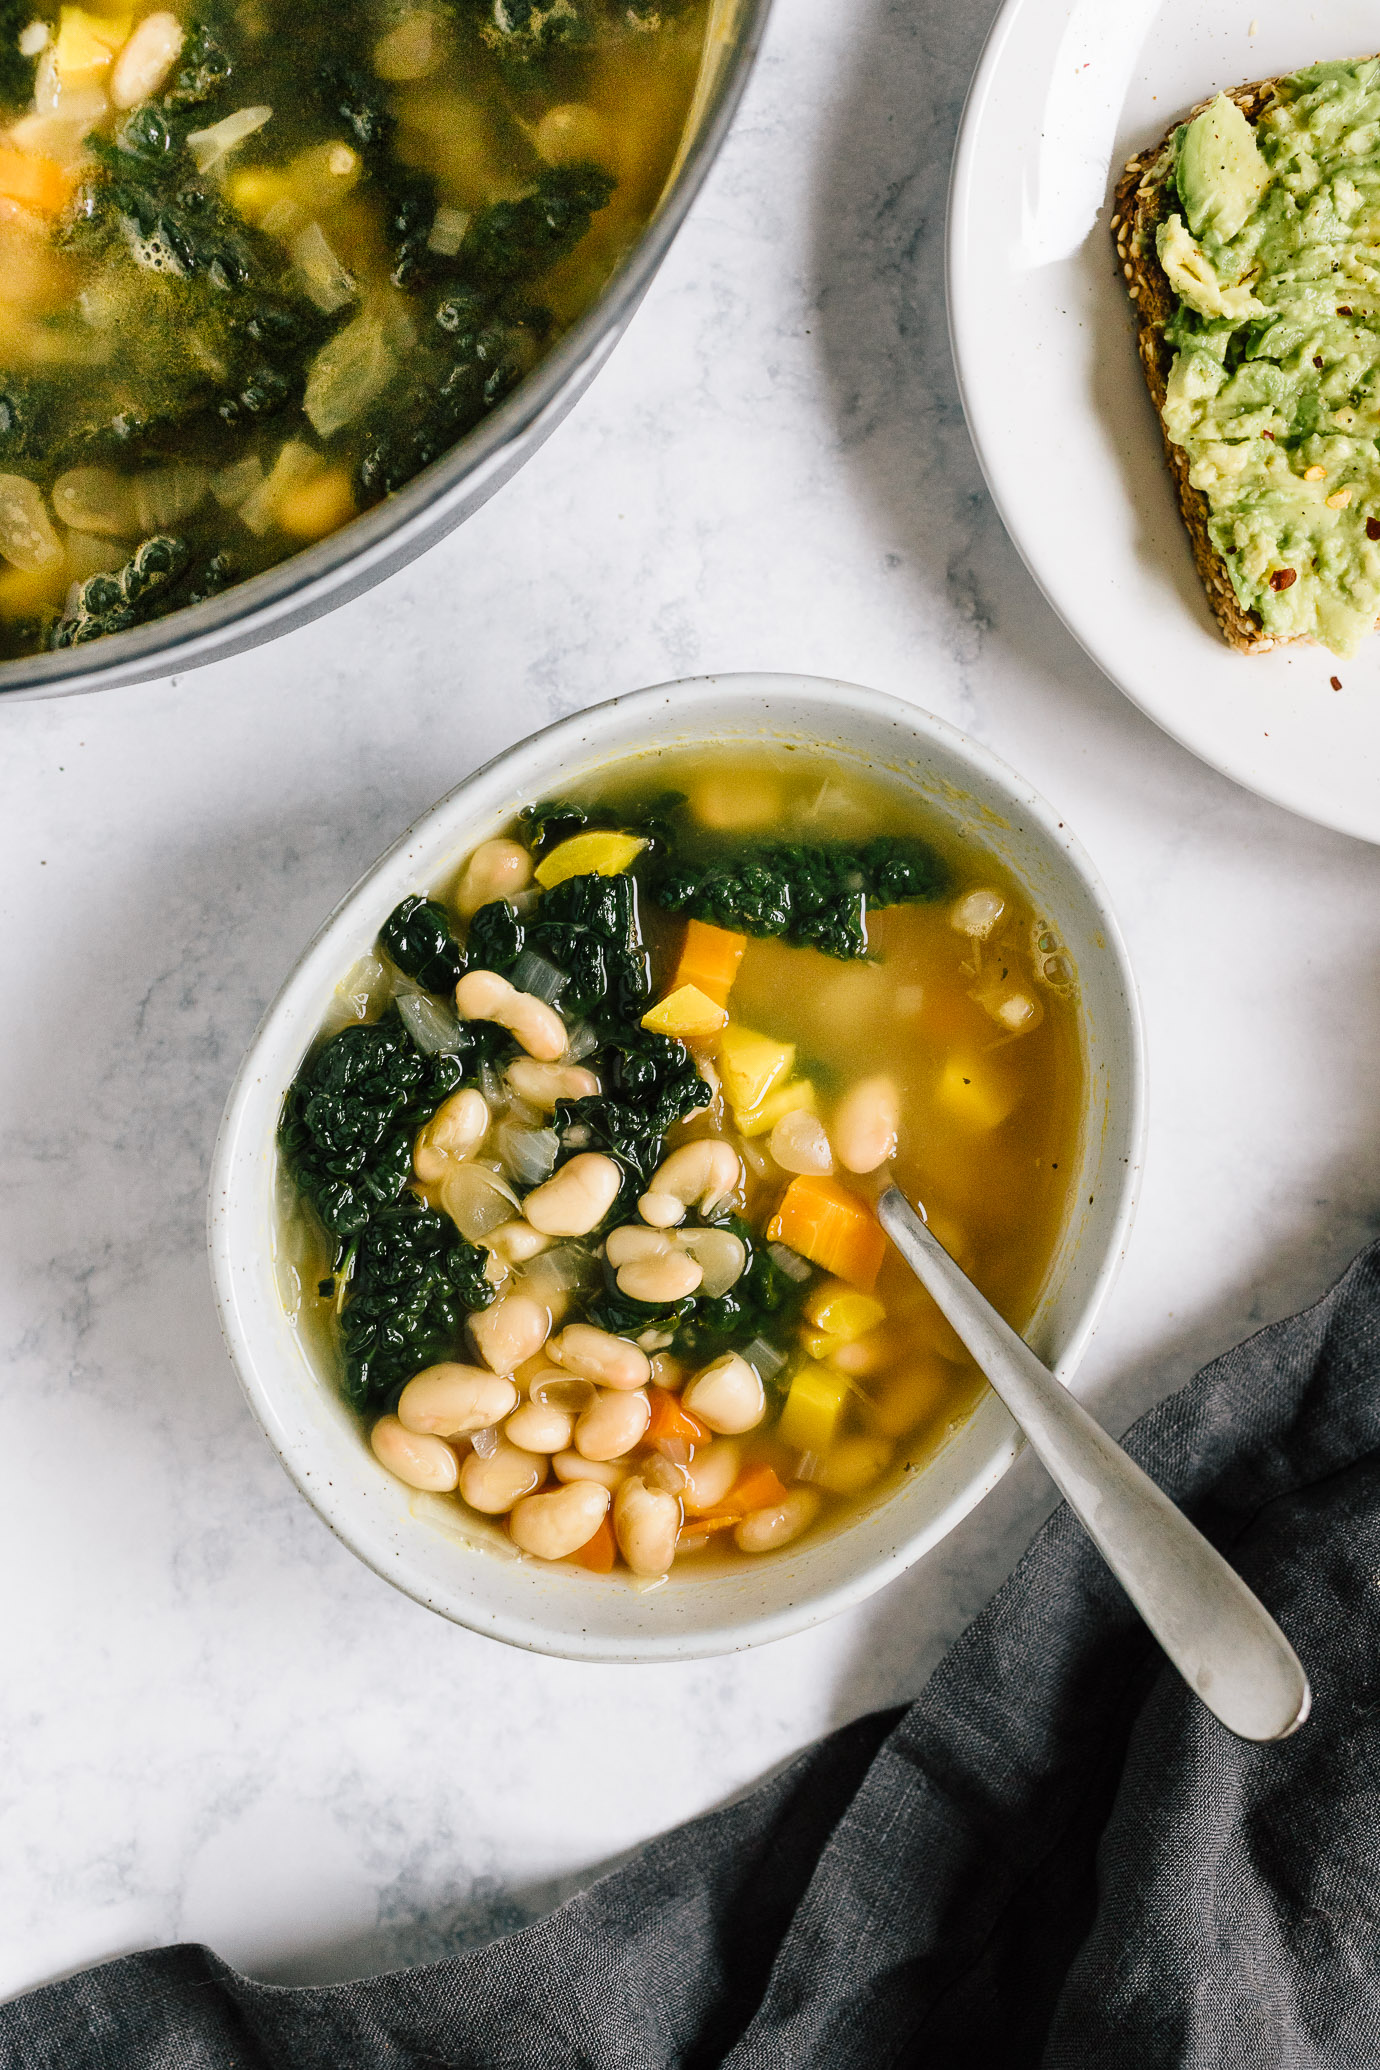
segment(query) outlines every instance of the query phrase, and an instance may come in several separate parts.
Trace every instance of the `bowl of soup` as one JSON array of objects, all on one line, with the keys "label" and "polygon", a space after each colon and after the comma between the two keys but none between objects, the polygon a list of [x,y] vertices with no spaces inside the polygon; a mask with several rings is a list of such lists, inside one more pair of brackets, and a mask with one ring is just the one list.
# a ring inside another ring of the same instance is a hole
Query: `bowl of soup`
[{"label": "bowl of soup", "polygon": [[223,656],[299,623],[389,574],[464,518],[514,471],[571,406],[625,328],[720,145],[753,56],[768,0],[347,0],[345,5],[241,0],[208,11],[181,0],[7,6],[0,43],[0,692],[39,694],[135,679]]},{"label": "bowl of soup", "polygon": [[1019,1450],[1015,1427],[880,1229],[874,1203],[893,1180],[1000,1310],[1065,1380],[1085,1348],[1125,1246],[1135,1196],[1144,1105],[1135,985],[1097,877],[1061,819],[992,755],[909,703],[850,685],[771,675],[708,678],[643,690],[563,721],[503,754],[430,810],[352,891],[311,944],[257,1033],[231,1095],[214,1161],[209,1240],[224,1335],[249,1402],[295,1483],[348,1545],[395,1586],[463,1625],[533,1649],[600,1659],[656,1659],[724,1651],[795,1631],[859,1600],[921,1557],[997,1482]]}]

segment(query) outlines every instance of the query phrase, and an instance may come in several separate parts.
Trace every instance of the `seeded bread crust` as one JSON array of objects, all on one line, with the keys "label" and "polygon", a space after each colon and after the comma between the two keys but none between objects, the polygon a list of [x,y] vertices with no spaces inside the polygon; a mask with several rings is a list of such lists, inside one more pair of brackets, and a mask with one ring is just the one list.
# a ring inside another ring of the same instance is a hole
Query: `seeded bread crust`
[{"label": "seeded bread crust", "polygon": [[[1166,213],[1165,200],[1176,122],[1156,145],[1129,160],[1116,189],[1111,223],[1119,269],[1136,312],[1138,354],[1160,425],[1167,462],[1176,488],[1181,514],[1190,539],[1194,561],[1223,636],[1232,647],[1244,653],[1264,653],[1281,644],[1266,634],[1257,615],[1244,609],[1238,601],[1225,562],[1211,542],[1208,499],[1190,483],[1188,453],[1169,439],[1162,419],[1174,353],[1164,339],[1164,327],[1175,309],[1175,298],[1157,257],[1155,232]],[[1254,124],[1278,96],[1279,80],[1267,80],[1232,89],[1227,95]],[[1215,95],[1198,104],[1184,120],[1191,120],[1210,104]]]}]

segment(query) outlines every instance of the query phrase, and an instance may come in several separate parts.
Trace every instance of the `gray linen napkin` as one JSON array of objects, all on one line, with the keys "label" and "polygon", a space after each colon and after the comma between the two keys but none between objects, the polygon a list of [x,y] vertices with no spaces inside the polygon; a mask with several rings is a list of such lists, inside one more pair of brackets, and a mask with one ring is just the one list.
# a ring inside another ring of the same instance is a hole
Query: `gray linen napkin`
[{"label": "gray linen napkin", "polygon": [[1311,1668],[1315,1715],[1296,1738],[1275,1749],[1239,1744],[1186,1693],[1065,1510],[1056,1511],[1002,1591],[960,1639],[910,1709],[866,1718],[834,1735],[742,1802],[668,1835],[542,1922],[463,1958],[351,1985],[293,1990],[253,1983],[195,1945],[120,1959],[0,2008],[2,2070],[611,2070],[883,2070],[883,2066],[1076,2070],[1376,2070],[1380,2042],[1380,1244],[1316,1307],[1234,1349],[1134,1428],[1129,1448],[1225,1551],[1273,1610]]}]

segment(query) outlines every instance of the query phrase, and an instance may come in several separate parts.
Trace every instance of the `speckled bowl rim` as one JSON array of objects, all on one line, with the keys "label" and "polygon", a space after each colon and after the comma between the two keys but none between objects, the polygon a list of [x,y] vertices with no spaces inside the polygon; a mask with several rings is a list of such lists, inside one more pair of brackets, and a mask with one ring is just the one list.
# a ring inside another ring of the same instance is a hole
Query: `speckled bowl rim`
[{"label": "speckled bowl rim", "polygon": [[[424,813],[343,898],[304,951],[257,1030],[230,1093],[215,1148],[208,1204],[208,1247],[223,1337],[250,1407],[295,1485],[348,1548],[386,1581],[455,1622],[522,1648],[576,1659],[644,1661],[711,1656],[770,1641],[814,1625],[864,1600],[938,1544],[1002,1477],[1022,1447],[1016,1426],[990,1393],[915,1480],[836,1531],[756,1563],[749,1576],[667,1582],[661,1595],[616,1577],[592,1577],[454,1544],[373,1459],[339,1398],[313,1370],[280,1301],[267,1295],[265,1245],[244,1240],[273,1183],[273,1131],[282,1096],[337,984],[398,898],[431,883],[522,803],[548,793],[567,773],[707,736],[693,714],[727,704],[738,712],[737,738],[778,738],[854,756],[848,730],[891,729],[921,770],[929,759],[964,773],[963,786],[938,776],[934,797],[998,797],[1004,808],[981,806],[981,839],[1000,848],[1002,828],[1037,845],[1091,925],[1079,961],[1083,1000],[1099,989],[1112,1024],[1099,1035],[1084,1026],[1085,1062],[1105,1084],[1098,1144],[1084,1144],[1082,1179],[1096,1169],[1095,1200],[1077,1206],[1051,1268],[1051,1282],[1027,1334],[1066,1383],[1086,1350],[1124,1254],[1135,1210],[1146,1120],[1144,1041],[1138,990],[1103,885],[1080,844],[1050,806],[1000,759],[939,718],[897,697],[828,679],[755,673],[694,678],[645,688],[560,720],[495,756]],[[952,1484],[917,1523],[893,1514],[944,1484]],[[343,1451],[327,1471],[334,1426],[350,1426],[358,1460]],[[687,1625],[676,1604],[710,1602],[713,1612]],[[528,1601],[502,1601],[519,1568]]]}]

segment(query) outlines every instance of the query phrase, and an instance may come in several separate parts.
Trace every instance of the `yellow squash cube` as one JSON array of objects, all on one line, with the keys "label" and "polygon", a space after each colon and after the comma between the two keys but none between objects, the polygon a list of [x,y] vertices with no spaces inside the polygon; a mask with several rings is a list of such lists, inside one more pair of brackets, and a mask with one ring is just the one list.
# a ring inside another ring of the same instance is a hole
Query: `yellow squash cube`
[{"label": "yellow squash cube", "polygon": [[734,1109],[734,1124],[742,1135],[752,1137],[769,1132],[784,1115],[794,1111],[817,1112],[814,1084],[808,1080],[797,1080],[773,1090],[757,1108],[749,1111]]},{"label": "yellow squash cube", "polygon": [[724,1029],[718,1052],[718,1062],[724,1093],[730,1107],[748,1114],[761,1106],[768,1094],[790,1071],[795,1058],[795,1045],[781,1042],[741,1026],[731,1024]]},{"label": "yellow squash cube", "polygon": [[643,1015],[641,1025],[650,1031],[687,1041],[706,1041],[719,1033],[728,1021],[727,1009],[714,1001],[693,985],[683,985]]},{"label": "yellow squash cube", "polygon": [[115,54],[128,38],[132,17],[129,13],[108,17],[98,17],[78,6],[63,6],[60,11],[60,26],[54,49],[54,63],[60,80],[65,84],[88,81],[110,65]]},{"label": "yellow squash cube", "polygon": [[874,1297],[860,1292],[837,1279],[829,1279],[811,1291],[804,1308],[805,1317],[820,1331],[846,1343],[853,1341],[878,1325],[885,1319],[885,1306]]},{"label": "yellow squash cube", "polygon": [[952,1057],[943,1068],[936,1091],[937,1102],[965,1127],[982,1133],[994,1130],[1005,1121],[1018,1103],[1019,1089],[1009,1079],[987,1066]]},{"label": "yellow squash cube", "polygon": [[593,831],[576,835],[559,844],[535,869],[535,878],[543,888],[550,889],[570,878],[585,875],[614,875],[624,873],[647,845],[645,837],[612,831]]},{"label": "yellow squash cube", "polygon": [[792,1379],[776,1433],[785,1445],[805,1453],[823,1453],[832,1444],[850,1388],[848,1377],[825,1366],[813,1364],[801,1367]]}]

